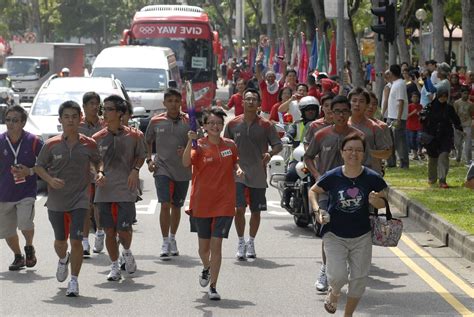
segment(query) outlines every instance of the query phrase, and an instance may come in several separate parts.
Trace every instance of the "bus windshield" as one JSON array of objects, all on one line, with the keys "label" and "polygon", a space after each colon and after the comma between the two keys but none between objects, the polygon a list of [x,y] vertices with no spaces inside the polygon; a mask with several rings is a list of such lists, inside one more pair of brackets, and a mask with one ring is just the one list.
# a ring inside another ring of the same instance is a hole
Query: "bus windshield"
[{"label": "bus windshield", "polygon": [[131,68],[94,68],[91,77],[109,77],[113,75],[121,81],[125,87],[127,91],[138,92],[153,92],[164,91],[167,87],[168,82],[167,77],[166,70],[162,69],[153,69]]},{"label": "bus windshield", "polygon": [[130,44],[135,45],[144,45],[168,47],[174,51],[180,71],[181,78],[184,80],[191,80],[194,82],[207,82],[212,81],[212,45],[210,40],[203,39],[183,38],[138,38],[132,40]]}]

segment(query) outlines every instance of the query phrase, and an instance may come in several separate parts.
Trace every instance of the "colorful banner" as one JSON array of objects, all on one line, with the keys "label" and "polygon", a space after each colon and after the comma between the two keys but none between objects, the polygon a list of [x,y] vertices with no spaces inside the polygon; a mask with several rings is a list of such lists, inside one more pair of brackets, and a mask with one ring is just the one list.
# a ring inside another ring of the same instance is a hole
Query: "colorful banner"
[{"label": "colorful banner", "polygon": [[326,38],[325,34],[323,34],[321,42],[319,49],[318,61],[316,69],[320,72],[327,72],[328,69],[327,62],[326,42]]},{"label": "colorful banner", "polygon": [[330,76],[337,75],[337,63],[336,50],[337,52],[336,45],[336,36],[334,32],[333,31],[333,36],[331,42],[330,48],[329,63],[328,75]]},{"label": "colorful banner", "polygon": [[301,35],[300,54],[300,56],[298,68],[298,81],[301,83],[305,83],[307,79],[308,65],[308,57],[305,34],[302,31]]},{"label": "colorful banner", "polygon": [[314,38],[312,42],[311,57],[310,55],[309,66],[310,70],[312,70],[316,69],[317,64],[318,60],[318,37],[317,30],[314,37]]}]

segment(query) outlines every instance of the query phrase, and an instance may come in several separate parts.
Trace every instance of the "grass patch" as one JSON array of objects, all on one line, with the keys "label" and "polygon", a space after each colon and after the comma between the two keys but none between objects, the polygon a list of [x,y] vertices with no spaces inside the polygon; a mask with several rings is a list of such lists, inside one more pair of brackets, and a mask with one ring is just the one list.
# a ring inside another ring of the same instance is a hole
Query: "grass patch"
[{"label": "grass patch", "polygon": [[471,234],[474,234],[474,195],[472,190],[468,189],[463,186],[467,170],[464,164],[458,164],[454,161],[450,161],[450,169],[448,174],[447,181],[450,187],[449,189],[441,189],[437,187],[433,187],[428,184],[427,171],[427,162],[423,161],[419,162],[411,160],[409,169],[392,168],[386,169],[385,179],[390,186],[405,193],[411,199],[418,201],[429,209],[457,227]]}]

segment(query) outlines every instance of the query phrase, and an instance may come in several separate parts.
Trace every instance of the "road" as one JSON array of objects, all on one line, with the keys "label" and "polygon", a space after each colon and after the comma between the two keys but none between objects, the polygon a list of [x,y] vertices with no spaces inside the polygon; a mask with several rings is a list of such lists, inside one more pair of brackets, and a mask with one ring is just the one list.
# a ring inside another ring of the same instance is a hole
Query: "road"
[{"label": "road", "polygon": [[[57,258],[53,249],[53,234],[44,205],[47,197],[39,197],[36,203],[36,243],[38,262],[37,267],[9,273],[8,266],[12,258],[4,240],[0,243],[0,316],[251,316],[328,316],[323,307],[324,295],[316,291],[313,285],[321,262],[321,240],[313,235],[311,228],[296,228],[291,216],[279,207],[279,195],[273,188],[268,188],[269,211],[263,212],[261,228],[256,240],[257,260],[240,262],[235,259],[237,240],[234,228],[223,246],[223,259],[218,288],[223,300],[213,303],[207,299],[206,289],[200,287],[198,281],[201,266],[197,251],[197,236],[189,232],[188,217],[183,213],[177,238],[180,255],[167,262],[160,261],[161,235],[159,229],[159,211],[152,176],[142,168],[140,173],[145,185],[143,200],[137,204],[138,222],[135,226],[132,248],[138,264],[138,271],[130,276],[125,273],[121,282],[110,282],[105,279],[110,265],[107,253],[95,254],[85,260],[79,277],[80,297],[70,298],[63,296],[68,282],[58,283],[55,277]],[[474,270],[471,263],[464,260],[448,249],[439,247],[441,243],[405,218],[405,232],[397,248],[374,247],[373,260],[368,286],[357,311],[357,316],[472,316],[474,309]],[[342,316],[344,298],[343,294],[335,316]]]}]

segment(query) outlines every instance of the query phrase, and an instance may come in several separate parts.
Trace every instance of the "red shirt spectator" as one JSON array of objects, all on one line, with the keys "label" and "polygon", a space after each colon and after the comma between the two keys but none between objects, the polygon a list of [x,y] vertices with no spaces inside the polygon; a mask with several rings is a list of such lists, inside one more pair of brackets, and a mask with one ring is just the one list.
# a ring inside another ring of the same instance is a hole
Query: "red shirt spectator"
[{"label": "red shirt spectator", "polygon": [[277,103],[273,105],[271,110],[270,113],[270,120],[273,121],[279,122],[280,121],[278,109],[281,104],[281,102],[277,102]]},{"label": "red shirt spectator", "polygon": [[419,114],[422,109],[422,105],[418,103],[410,103],[408,107],[408,116],[406,126],[407,129],[411,131],[419,131],[421,130],[421,126],[419,118]]},{"label": "red shirt spectator", "polygon": [[241,94],[237,93],[235,94],[233,94],[229,100],[227,106],[229,109],[234,107],[234,111],[236,117],[237,116],[244,113],[243,104],[243,98]]}]

